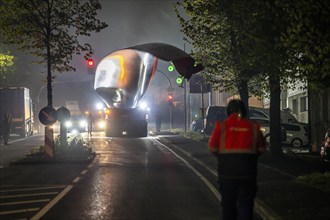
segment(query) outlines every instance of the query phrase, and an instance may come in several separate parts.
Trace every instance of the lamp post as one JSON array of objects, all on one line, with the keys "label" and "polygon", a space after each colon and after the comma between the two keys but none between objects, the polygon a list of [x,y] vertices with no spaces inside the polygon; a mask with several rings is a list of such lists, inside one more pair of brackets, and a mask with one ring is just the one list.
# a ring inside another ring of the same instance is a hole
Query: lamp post
[{"label": "lamp post", "polygon": [[168,93],[169,92],[173,92],[175,90],[172,86],[172,84],[170,80],[166,75],[165,73],[157,69],[156,71],[162,74],[167,80],[169,84],[169,88],[167,88]]},{"label": "lamp post", "polygon": [[[175,90],[172,86],[172,84],[170,80],[167,75],[163,72],[157,69],[156,71],[162,74],[167,80],[169,84],[169,88],[167,88],[168,96],[171,96],[171,98],[174,90]],[[170,123],[169,121],[170,130],[172,129],[173,119],[173,105],[172,100],[168,100],[169,104],[170,112]]]}]

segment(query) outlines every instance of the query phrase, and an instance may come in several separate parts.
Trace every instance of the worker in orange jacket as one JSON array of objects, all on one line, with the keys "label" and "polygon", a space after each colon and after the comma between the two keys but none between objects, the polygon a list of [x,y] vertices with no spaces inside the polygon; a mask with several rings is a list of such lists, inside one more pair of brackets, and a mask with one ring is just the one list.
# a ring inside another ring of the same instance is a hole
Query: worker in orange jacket
[{"label": "worker in orange jacket", "polygon": [[217,157],[218,161],[218,178],[219,188],[222,198],[222,211],[224,220],[243,219],[253,219],[253,209],[254,199],[256,195],[257,187],[256,179],[257,175],[257,162],[258,156],[265,152],[265,143],[264,138],[260,130],[260,125],[251,121],[246,118],[246,109],[244,103],[239,100],[232,100],[228,103],[227,110],[227,114],[228,118],[223,122],[217,121],[213,131],[209,140],[209,151]]}]

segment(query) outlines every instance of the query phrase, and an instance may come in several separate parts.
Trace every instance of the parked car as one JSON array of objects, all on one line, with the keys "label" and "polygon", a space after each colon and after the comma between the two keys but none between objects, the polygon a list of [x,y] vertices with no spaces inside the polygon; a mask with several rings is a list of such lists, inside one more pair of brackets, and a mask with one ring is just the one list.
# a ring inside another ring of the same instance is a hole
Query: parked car
[{"label": "parked car", "polygon": [[206,115],[204,125],[204,129],[203,133],[210,136],[214,128],[216,120],[217,121],[224,121],[227,117],[227,112],[226,107],[220,106],[209,106],[206,111]]},{"label": "parked car", "polygon": [[191,125],[190,126],[190,130],[196,132],[202,132],[203,130],[203,120],[202,118],[198,118],[198,119],[192,121]]},{"label": "parked car", "polygon": [[262,109],[258,108],[250,107],[249,112],[249,116],[253,118],[262,118],[269,119],[269,113],[268,109]]},{"label": "parked car", "polygon": [[[266,144],[269,144],[270,142],[270,123],[269,119],[265,118],[250,117],[251,120],[256,122],[260,124],[260,130],[262,131],[263,135],[265,138]],[[286,127],[281,126],[281,141],[284,142],[287,140],[287,132],[285,128]]]},{"label": "parked car", "polygon": [[287,139],[284,143],[296,148],[300,148],[305,146],[308,145],[309,141],[308,135],[308,128],[307,124],[301,123],[281,123],[281,127],[282,126],[286,129],[287,135]]},{"label": "parked car", "polygon": [[[206,111],[206,114],[204,128],[204,133],[208,135],[210,135],[212,132],[214,128],[215,122],[218,120],[222,121],[226,119],[227,117],[227,107],[219,106],[209,106]],[[257,118],[269,120],[269,116],[265,112],[266,110],[263,111],[263,110],[255,108],[250,108],[249,111],[250,117],[255,118]]]}]

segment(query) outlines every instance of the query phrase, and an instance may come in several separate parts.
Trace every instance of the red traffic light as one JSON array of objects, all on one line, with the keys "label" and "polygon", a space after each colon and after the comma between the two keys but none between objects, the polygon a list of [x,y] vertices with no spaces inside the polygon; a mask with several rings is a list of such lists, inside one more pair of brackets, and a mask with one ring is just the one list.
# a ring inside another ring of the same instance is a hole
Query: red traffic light
[{"label": "red traffic light", "polygon": [[170,102],[174,101],[173,100],[173,96],[172,95],[168,95],[167,100]]},{"label": "red traffic light", "polygon": [[94,60],[93,59],[89,59],[88,61],[87,59],[87,65],[90,67],[94,66]]},{"label": "red traffic light", "polygon": [[96,69],[94,60],[92,59],[88,59],[87,62],[87,73],[91,75],[95,74],[95,69]]}]

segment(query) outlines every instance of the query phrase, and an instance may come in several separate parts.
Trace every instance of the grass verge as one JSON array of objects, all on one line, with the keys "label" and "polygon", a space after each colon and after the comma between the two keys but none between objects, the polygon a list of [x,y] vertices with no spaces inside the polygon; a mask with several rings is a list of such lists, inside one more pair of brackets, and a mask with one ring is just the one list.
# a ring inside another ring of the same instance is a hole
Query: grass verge
[{"label": "grass verge", "polygon": [[312,186],[328,192],[330,192],[330,172],[327,172],[323,173],[315,173],[308,175],[300,176],[296,178],[297,181],[302,183],[312,185]]}]

